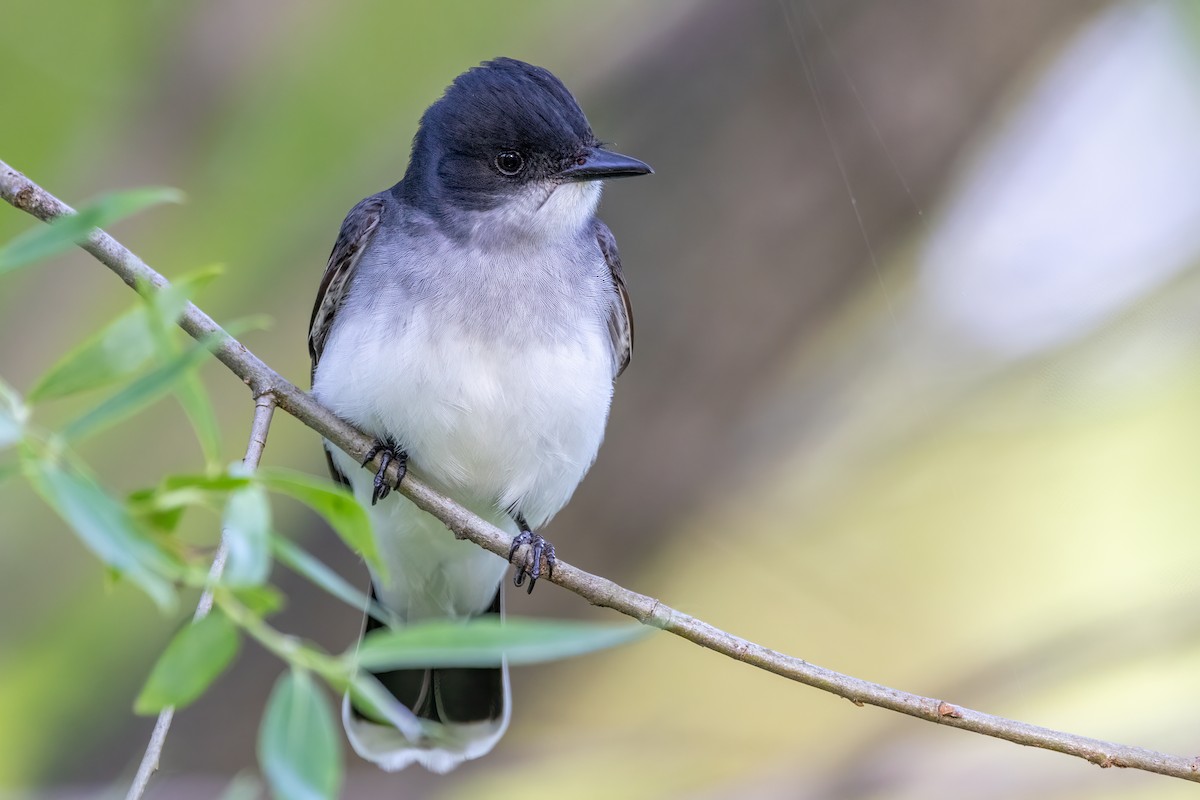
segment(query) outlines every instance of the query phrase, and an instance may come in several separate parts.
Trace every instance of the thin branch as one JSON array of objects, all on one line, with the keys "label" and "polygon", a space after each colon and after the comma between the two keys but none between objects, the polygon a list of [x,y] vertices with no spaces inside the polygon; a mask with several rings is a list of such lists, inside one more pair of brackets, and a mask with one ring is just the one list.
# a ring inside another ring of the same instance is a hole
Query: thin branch
[{"label": "thin branch", "polygon": [[[942,700],[911,694],[829,670],[742,639],[606,579],[580,570],[560,560],[549,580],[596,605],[609,608],[727,656],[797,682],[843,697],[858,705],[872,705],[936,723],[971,731],[1012,742],[1076,756],[1103,767],[1127,767],[1200,782],[1200,758],[1188,758],[1071,734],[975,711]],[[271,392],[282,409],[360,462],[374,442],[278,374],[230,336],[215,351],[215,355],[248,385],[256,397]],[[410,473],[398,489],[420,508],[441,519],[456,536],[467,539],[493,553],[506,558],[511,541],[507,535],[436,492]],[[110,236],[97,229],[82,246],[136,290],[141,281],[158,289],[168,282]],[[70,208],[0,160],[0,196],[14,206],[45,221],[73,212]],[[178,324],[197,339],[222,330],[206,313],[189,303]]]},{"label": "thin branch", "polygon": [[[152,776],[159,766],[160,757],[172,722],[175,709],[172,705],[161,710],[135,777],[126,796],[126,800],[140,800]],[[255,410],[245,455],[242,463],[251,470],[257,469],[260,464],[276,403],[274,396],[268,393],[259,395],[255,402]],[[193,617],[193,624],[209,615],[213,604],[213,589],[220,581],[228,555],[228,537],[223,529],[220,543],[209,571],[207,586],[202,593]]]}]

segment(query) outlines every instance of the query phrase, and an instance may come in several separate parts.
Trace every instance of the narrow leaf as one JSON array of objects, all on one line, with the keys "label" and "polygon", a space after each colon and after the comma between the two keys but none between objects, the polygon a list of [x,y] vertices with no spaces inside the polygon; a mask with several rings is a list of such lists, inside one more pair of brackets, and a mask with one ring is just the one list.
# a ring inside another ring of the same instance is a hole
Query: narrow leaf
[{"label": "narrow leaf", "polygon": [[[104,327],[66,355],[40,379],[30,392],[30,399],[35,402],[53,399],[109,385],[133,374],[143,367],[155,352],[154,328],[168,328],[174,325],[191,295],[221,272],[218,267],[210,267],[183,276],[155,293],[151,297]],[[167,352],[167,357],[176,355],[178,347]]]},{"label": "narrow leaf", "polygon": [[463,623],[446,620],[418,624],[393,630],[377,629],[366,636],[358,649],[357,660],[360,666],[369,670],[394,669],[429,665],[475,667],[499,665],[505,657],[511,665],[535,663],[572,657],[622,644],[647,634],[651,629],[639,625],[623,624],[618,625],[512,618],[502,621],[493,616],[480,618]]},{"label": "narrow leaf", "polygon": [[188,372],[176,388],[176,395],[199,441],[206,463],[211,466],[220,464],[221,459],[221,438],[215,410],[208,393],[196,372]]},{"label": "narrow leaf", "polygon": [[284,597],[281,592],[268,584],[243,587],[233,590],[233,594],[240,603],[256,616],[265,617],[278,611],[284,604]]},{"label": "narrow leaf", "polygon": [[171,390],[176,383],[203,363],[211,347],[217,346],[223,338],[218,333],[191,347],[173,359],[137,379],[67,426],[63,434],[68,440],[77,441],[96,433],[135,413],[159,399]]},{"label": "narrow leaf", "polygon": [[130,495],[127,502],[131,512],[138,516],[145,516],[150,514],[180,511],[189,506],[204,505],[213,497],[213,493],[197,488],[185,488],[169,490],[161,487],[153,489],[140,490]]},{"label": "narrow leaf", "polygon": [[153,205],[169,202],[182,202],[182,195],[178,190],[163,188],[147,188],[109,194],[82,208],[75,214],[56,218],[47,225],[37,227],[19,236],[0,249],[0,275],[64,251],[87,240],[94,228],[104,227]]},{"label": "narrow leaf", "polygon": [[396,625],[399,621],[395,615],[390,613],[378,603],[354,587],[322,562],[285,538],[278,536],[272,538],[272,548],[275,555],[281,563],[309,580],[320,588],[354,608],[367,613],[376,619],[388,625]]},{"label": "narrow leaf", "polygon": [[184,202],[184,195],[180,190],[169,187],[145,187],[136,189],[110,193],[89,204],[88,207],[98,209],[99,217],[97,225],[102,226],[109,225],[135,214],[147,208],[167,203],[178,204]]},{"label": "narrow leaf", "polygon": [[271,693],[260,729],[258,751],[260,765],[274,796],[283,800],[317,800],[337,797],[342,782],[343,772],[339,735],[326,700],[307,671],[292,669],[280,677]]},{"label": "narrow leaf", "polygon": [[[175,324],[187,305],[190,297],[200,288],[213,280],[221,271],[221,267],[212,267],[186,275],[151,295],[150,304],[154,313],[151,319],[150,331],[162,359],[168,360],[178,356],[180,349],[172,337]],[[207,391],[195,372],[187,372],[173,389],[197,436],[206,462],[210,467],[219,463],[221,438],[215,412]]]},{"label": "narrow leaf", "polygon": [[19,394],[0,379],[0,450],[22,440],[24,433],[24,425],[28,418],[29,413]]},{"label": "narrow leaf", "polygon": [[197,699],[231,662],[237,653],[240,641],[237,627],[218,609],[214,609],[209,615],[196,622],[187,624],[171,641],[153,668],[145,685],[135,702],[134,709],[137,714],[154,714],[167,707],[182,708]]},{"label": "narrow leaf", "polygon": [[142,503],[130,500],[126,506],[133,517],[151,529],[166,534],[171,534],[177,529],[186,508],[186,504],[181,503],[158,508],[152,500]]},{"label": "narrow leaf", "polygon": [[91,478],[78,469],[69,468],[52,460],[39,458],[28,452],[23,454],[22,467],[26,477],[41,496],[76,532],[85,545],[106,564],[131,580],[141,588],[163,609],[168,610],[173,604],[175,595],[168,579],[179,574],[179,565],[144,534],[126,508],[111,497]]},{"label": "narrow leaf", "polygon": [[367,512],[347,490],[326,480],[303,473],[279,468],[263,469],[257,475],[258,480],[271,490],[294,498],[304,503],[324,517],[339,536],[351,549],[362,554],[381,577],[387,578],[386,567],[378,552]]},{"label": "narrow leaf", "polygon": [[173,279],[167,284],[156,291],[148,294],[150,304],[162,325],[168,327],[175,325],[183,313],[187,305],[197,293],[206,287],[224,272],[224,267],[219,264],[214,264],[193,271]]},{"label": "narrow leaf", "polygon": [[136,518],[143,520],[154,529],[169,533],[174,530],[187,507],[198,505],[212,505],[219,501],[223,502],[225,493],[252,485],[251,478],[244,476],[233,476],[226,473],[217,473],[212,475],[181,475],[167,476],[157,487],[134,491],[127,497],[127,507]]},{"label": "narrow leaf", "polygon": [[109,385],[134,373],[147,363],[154,352],[154,344],[151,338],[146,307],[140,306],[121,316],[89,338],[66,355],[41,377],[30,392],[30,401],[39,402]]},{"label": "narrow leaf", "polygon": [[253,483],[253,478],[248,474],[231,474],[234,470],[213,475],[199,474],[169,475],[162,480],[162,489],[166,491],[191,488],[199,489],[210,492],[225,492],[239,489],[249,486]]},{"label": "narrow leaf", "polygon": [[[231,586],[250,586],[263,584],[267,579],[270,567],[271,516],[268,496],[262,486],[253,483],[231,493],[226,504],[223,520],[222,536],[228,547],[229,553],[223,582]],[[245,469],[239,464],[231,468],[231,472]]]}]

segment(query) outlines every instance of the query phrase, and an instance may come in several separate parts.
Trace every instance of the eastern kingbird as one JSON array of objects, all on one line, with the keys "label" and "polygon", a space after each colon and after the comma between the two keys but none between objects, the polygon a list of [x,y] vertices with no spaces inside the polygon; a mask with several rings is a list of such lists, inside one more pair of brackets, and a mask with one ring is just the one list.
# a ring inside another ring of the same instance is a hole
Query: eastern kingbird
[{"label": "eastern kingbird", "polygon": [[[368,506],[387,576],[372,575],[372,594],[400,620],[463,619],[500,611],[505,560],[450,535],[443,524],[399,495],[391,499],[383,470],[392,462],[411,467],[434,487],[517,538],[508,560],[525,544],[514,582],[531,590],[543,570],[553,571],[554,549],[536,532],[564,506],[593,462],[602,440],[615,380],[629,362],[633,336],[630,306],[614,236],[595,215],[604,179],[651,173],[649,165],[602,147],[573,96],[549,70],[501,57],[461,74],[422,117],[403,180],[353,207],[343,223],[318,291],[308,335],[315,397],[377,440],[375,475],[326,442],[331,473]],[[388,771],[416,762],[439,773],[488,752],[503,734],[511,717],[508,668],[444,668],[434,664],[425,669],[391,671],[377,676],[400,701],[432,726],[437,735],[411,740],[394,727],[371,720],[344,700],[342,717],[353,748]]]}]

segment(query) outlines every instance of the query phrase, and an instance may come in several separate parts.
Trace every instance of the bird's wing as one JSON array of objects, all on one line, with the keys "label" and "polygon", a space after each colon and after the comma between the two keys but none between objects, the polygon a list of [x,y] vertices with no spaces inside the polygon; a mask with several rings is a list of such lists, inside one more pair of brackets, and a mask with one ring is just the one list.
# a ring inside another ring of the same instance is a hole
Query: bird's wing
[{"label": "bird's wing", "polygon": [[[370,239],[379,224],[384,204],[383,195],[374,195],[358,203],[346,216],[332,251],[317,294],[310,323],[308,343],[314,375],[335,317],[345,298],[351,278]],[[325,452],[330,473],[334,480],[349,487],[349,481],[336,466],[327,443]]]},{"label": "bird's wing", "polygon": [[309,329],[309,348],[314,375],[336,314],[344,301],[350,281],[364,251],[380,221],[384,205],[384,198],[381,193],[367,198],[356,205],[346,216],[332,251],[316,297]]},{"label": "bird's wing", "polygon": [[614,379],[622,373],[630,361],[634,337],[632,310],[628,292],[623,276],[622,267],[615,238],[607,226],[602,221],[596,220],[597,241],[610,271],[619,302],[614,302],[611,306],[608,324],[615,360]]}]

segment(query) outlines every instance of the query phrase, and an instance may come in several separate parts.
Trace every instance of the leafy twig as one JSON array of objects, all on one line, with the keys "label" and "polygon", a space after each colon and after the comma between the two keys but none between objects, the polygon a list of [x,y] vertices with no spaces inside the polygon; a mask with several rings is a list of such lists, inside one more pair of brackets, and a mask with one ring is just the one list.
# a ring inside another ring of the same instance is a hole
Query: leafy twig
[{"label": "leafy twig", "polygon": [[[140,800],[153,774],[158,768],[161,755],[174,715],[174,707],[167,707],[160,711],[146,749],[133,782],[126,796],[126,800]],[[256,469],[260,463],[276,403],[273,395],[268,393],[258,395],[246,452],[242,462],[250,470]],[[224,534],[209,571],[208,585],[202,593],[193,617],[193,623],[205,618],[212,609],[214,587],[219,583],[228,554],[228,543]]]},{"label": "leafy twig", "polygon": [[[1188,758],[1071,734],[975,711],[937,699],[911,694],[829,670],[742,639],[654,600],[559,560],[550,581],[599,606],[610,608],[727,656],[800,683],[844,697],[857,705],[873,705],[929,721],[1010,741],[1076,756],[1103,767],[1127,767],[1200,782],[1200,758]],[[273,394],[280,407],[360,462],[373,445],[373,439],[358,431],[266,365],[231,336],[214,349],[214,354],[249,386],[256,397]],[[402,482],[399,491],[424,510],[442,520],[452,532],[500,556],[507,557],[511,541],[507,535],[436,492],[411,473]],[[135,289],[146,286],[161,290],[168,282],[107,233],[95,229],[81,246]],[[8,203],[46,222],[74,211],[0,160],[0,194]],[[188,303],[178,324],[197,340],[221,331],[220,327],[196,306]]]}]

